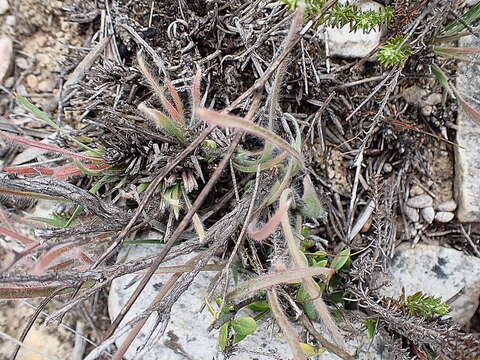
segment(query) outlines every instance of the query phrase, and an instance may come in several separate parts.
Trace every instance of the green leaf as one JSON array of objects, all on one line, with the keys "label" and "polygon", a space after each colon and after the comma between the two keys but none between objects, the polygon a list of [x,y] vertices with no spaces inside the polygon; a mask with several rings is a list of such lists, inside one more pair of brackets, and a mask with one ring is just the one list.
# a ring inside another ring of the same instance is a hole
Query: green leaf
[{"label": "green leaf", "polygon": [[100,156],[100,153],[94,149],[84,144],[73,137],[61,129],[54,121],[50,119],[49,115],[44,112],[34,105],[27,99],[21,95],[15,94],[16,100],[34,115],[41,120],[45,122],[82,148],[93,153],[96,156]]},{"label": "green leaf", "polygon": [[301,208],[301,214],[308,217],[317,219],[320,218],[325,218],[327,215],[323,205],[318,196],[315,188],[308,174],[303,180],[304,191],[302,199],[306,205]]},{"label": "green leaf", "polygon": [[[319,317],[318,316],[314,303],[310,301],[310,297],[304,285],[302,285],[298,290],[296,296],[296,301],[301,302],[303,309],[305,313],[310,319],[315,320]],[[321,292],[321,290],[317,283],[316,282],[318,291]]]},{"label": "green leaf", "polygon": [[219,344],[220,347],[222,351],[227,347],[228,341],[228,334],[229,322],[227,322],[220,327],[218,340]]},{"label": "green leaf", "polygon": [[346,248],[337,255],[332,262],[330,267],[334,272],[338,272],[339,271],[344,267],[348,260],[350,256],[350,248]]},{"label": "green leaf", "polygon": [[253,311],[258,312],[262,312],[270,310],[270,308],[267,301],[265,300],[260,301],[254,302],[248,305],[249,308]]},{"label": "green leaf", "polygon": [[432,64],[430,68],[432,72],[440,83],[448,92],[451,96],[454,96],[453,92],[450,86],[448,76],[444,73],[442,69],[435,64]]},{"label": "green leaf", "polygon": [[377,322],[378,320],[375,318],[369,318],[366,320],[367,326],[368,338],[371,340],[375,334]]},{"label": "green leaf", "polygon": [[446,26],[436,35],[442,37],[446,36],[450,36],[455,34],[465,29],[466,28],[465,24],[469,25],[473,23],[480,18],[480,2],[479,2],[460,17],[461,21],[457,19],[452,22]]},{"label": "green leaf", "polygon": [[318,349],[313,346],[309,344],[304,343],[300,343],[300,346],[305,355],[310,356],[315,356],[323,353],[324,351],[325,353],[325,348],[318,348]]},{"label": "green leaf", "polygon": [[236,342],[234,337],[234,344],[237,343],[247,336],[251,334],[256,330],[257,326],[256,321],[251,317],[239,317],[232,321],[231,320],[231,325],[236,335],[237,340]]},{"label": "green leaf", "polygon": [[183,144],[187,144],[188,142],[184,135],[184,131],[177,127],[176,122],[158,110],[147,107],[143,102],[137,107],[141,111],[151,119],[157,126],[165,131],[169,135],[173,136]]}]

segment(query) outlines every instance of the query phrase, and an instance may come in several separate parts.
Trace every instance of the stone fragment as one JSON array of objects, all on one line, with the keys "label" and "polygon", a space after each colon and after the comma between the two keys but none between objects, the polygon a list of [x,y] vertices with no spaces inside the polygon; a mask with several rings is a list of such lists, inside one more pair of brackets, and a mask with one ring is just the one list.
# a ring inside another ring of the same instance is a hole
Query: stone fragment
[{"label": "stone fragment", "polygon": [[16,16],[12,15],[8,15],[10,16],[7,16],[5,20],[5,24],[8,26],[14,27],[16,24]]},{"label": "stone fragment", "polygon": [[413,185],[410,190],[410,196],[413,197],[418,196],[416,195],[421,195],[425,193],[424,189],[418,185]]},{"label": "stone fragment", "polygon": [[[380,42],[383,31],[377,28],[374,29],[368,33],[365,33],[361,30],[352,32],[349,24],[341,28],[326,27],[325,34],[330,53],[330,55],[335,56],[349,58],[359,58],[367,56]],[[360,9],[364,11],[371,10],[379,10],[383,8],[382,4],[372,1],[365,1],[358,5]]]},{"label": "stone fragment", "polygon": [[[480,259],[463,253],[454,249],[437,246],[420,244],[413,248],[408,245],[402,245],[397,248],[391,264],[387,267],[387,276],[391,281],[391,285],[380,288],[381,295],[396,298],[402,295],[402,288],[405,288],[405,295],[408,296],[420,291],[431,296],[441,297],[444,302],[458,294],[460,290],[465,289],[451,304],[451,315],[453,319],[462,325],[467,325],[479,306],[480,284]],[[378,281],[386,280],[379,276]]]},{"label": "stone fragment", "polygon": [[17,57],[15,61],[15,63],[19,68],[23,70],[28,69],[30,65],[26,59],[22,57]]},{"label": "stone fragment", "polygon": [[45,93],[49,93],[53,91],[54,87],[54,82],[51,80],[42,80],[38,85],[38,90]]},{"label": "stone fragment", "polygon": [[28,86],[33,90],[37,90],[39,81],[38,82],[38,78],[34,75],[32,74],[28,74],[30,75],[26,76],[26,79],[25,79]]},{"label": "stone fragment", "polygon": [[431,196],[427,194],[421,194],[423,195],[418,195],[409,199],[406,204],[411,207],[416,208],[423,209],[421,208],[431,207],[433,204],[433,200]]},{"label": "stone fragment", "polygon": [[451,199],[452,200],[448,200],[441,203],[437,206],[437,210],[445,212],[451,212],[456,210],[457,206],[455,200]]},{"label": "stone fragment", "polygon": [[451,212],[442,211],[435,213],[435,220],[442,223],[447,223],[454,219],[455,214]]},{"label": "stone fragment", "polygon": [[9,4],[7,0],[0,0],[0,15],[4,15],[9,9],[10,8]]},{"label": "stone fragment", "polygon": [[423,219],[429,224],[431,224],[433,221],[435,217],[435,212],[433,208],[434,207],[429,206],[429,207],[422,208],[420,211],[421,214]]},{"label": "stone fragment", "polygon": [[[208,311],[198,312],[205,305],[204,300],[209,292],[209,285],[215,277],[216,272],[202,271],[198,275],[190,287],[179,299],[172,308],[170,320],[164,335],[144,352],[139,353],[136,349],[145,344],[147,337],[152,332],[157,316],[156,312],[151,316],[123,357],[127,360],[139,359],[146,360],[176,360],[193,359],[198,360],[227,359],[221,353],[218,344],[218,330],[208,331],[207,329],[214,319]],[[292,360],[291,352],[285,340],[272,330],[271,321],[267,318],[257,321],[257,330],[235,346],[231,359],[246,359],[269,360],[273,359]],[[376,338],[372,343],[368,338],[365,331],[361,331],[362,323],[360,323],[358,334],[355,339],[347,338],[347,352],[358,355],[360,359],[379,360],[393,360],[381,339]],[[112,319],[117,315],[128,300],[142,277],[137,274],[123,276],[113,280],[108,299],[108,310]],[[171,274],[154,275],[128,313],[119,328],[147,307],[158,292],[160,286],[170,278]],[[159,245],[135,245],[122,249],[118,257],[122,262],[149,255],[159,250]],[[178,257],[168,262],[168,265],[181,265],[188,261],[191,255]],[[323,360],[338,360],[337,356],[327,352],[321,355]],[[243,309],[237,316],[256,316],[248,309]],[[314,324],[322,334],[327,333],[322,324]],[[153,232],[149,234],[144,238],[157,238],[161,236]],[[117,340],[117,347],[125,340],[126,334]],[[295,324],[298,333],[300,328]]]},{"label": "stone fragment", "polygon": [[13,43],[11,39],[7,36],[1,36],[0,39],[0,83],[3,84],[6,79],[9,75],[12,69],[13,57]]},{"label": "stone fragment", "polygon": [[405,206],[404,208],[404,212],[408,219],[413,222],[415,223],[419,221],[419,210],[411,207],[409,206]]},{"label": "stone fragment", "polygon": [[[458,206],[457,213],[457,217],[460,222],[480,222],[480,163],[479,159],[480,149],[480,124],[471,119],[459,106],[457,121],[456,141],[459,146],[455,147],[455,196]],[[475,110],[480,111],[480,105],[476,102],[467,99],[480,99],[480,66],[466,62],[459,62],[457,73],[457,86],[459,93],[463,94],[469,103]],[[459,42],[460,47],[471,48],[480,46],[480,40],[471,35],[460,39]]]}]

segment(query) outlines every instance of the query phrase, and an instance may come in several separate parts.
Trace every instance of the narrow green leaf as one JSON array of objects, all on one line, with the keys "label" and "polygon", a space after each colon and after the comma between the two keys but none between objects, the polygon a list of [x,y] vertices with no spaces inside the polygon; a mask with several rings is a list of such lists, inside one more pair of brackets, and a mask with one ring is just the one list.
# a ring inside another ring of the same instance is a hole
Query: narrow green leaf
[{"label": "narrow green leaf", "polygon": [[442,69],[435,64],[431,64],[431,70],[432,72],[443,87],[447,90],[450,95],[454,96],[453,92],[450,86],[448,76],[444,73]]},{"label": "narrow green leaf", "polygon": [[469,25],[473,23],[480,18],[480,2],[479,2],[460,17],[461,21],[459,20],[455,20],[446,26],[439,32],[437,36],[450,36],[455,34],[467,28],[464,24]]},{"label": "narrow green leaf", "polygon": [[366,320],[367,326],[367,331],[369,340],[371,340],[372,339],[374,335],[376,330],[377,320],[376,318],[367,318],[367,322]]},{"label": "narrow green leaf", "polygon": [[[316,311],[314,303],[310,301],[310,297],[307,290],[303,284],[298,290],[296,296],[296,301],[300,302],[302,305],[303,309],[305,313],[310,319],[315,320],[319,317]],[[318,291],[321,292],[320,288],[317,283],[318,289]]]},{"label": "narrow green leaf", "polygon": [[344,267],[348,260],[350,256],[350,248],[346,248],[337,255],[332,262],[330,267],[334,272],[338,272],[339,271]]},{"label": "narrow green leaf", "polygon": [[302,164],[303,164],[304,160],[302,155],[286,141],[276,134],[269,130],[259,126],[249,121],[239,117],[205,109],[202,108],[197,111],[198,116],[203,120],[209,123],[219,126],[236,128],[260,137],[286,151]]},{"label": "narrow green leaf", "polygon": [[249,308],[253,311],[258,312],[262,312],[270,310],[270,308],[267,301],[265,300],[260,301],[254,302],[248,305]]},{"label": "narrow green leaf", "polygon": [[151,119],[160,128],[164,130],[167,134],[172,136],[179,140],[183,144],[187,144],[187,139],[186,139],[182,130],[178,128],[174,120],[171,119],[167,116],[161,112],[155,109],[149,108],[142,102],[137,108],[141,111]]},{"label": "narrow green leaf", "polygon": [[93,153],[96,156],[102,156],[99,152],[92,148],[84,144],[73,137],[67,133],[62,129],[52,120],[50,118],[47,114],[34,105],[26,98],[19,94],[14,94],[18,102],[22,105],[28,110],[35,116],[41,120],[45,122],[65,136],[73,142],[82,148]]},{"label": "narrow green leaf", "polygon": [[218,341],[221,349],[223,352],[226,348],[228,343],[228,334],[229,322],[227,322],[220,327]]},{"label": "narrow green leaf", "polygon": [[302,215],[312,218],[318,219],[319,218],[323,218],[326,216],[326,212],[322,203],[319,198],[315,188],[308,174],[303,180],[304,191],[302,200],[304,201],[305,205],[301,210]]}]

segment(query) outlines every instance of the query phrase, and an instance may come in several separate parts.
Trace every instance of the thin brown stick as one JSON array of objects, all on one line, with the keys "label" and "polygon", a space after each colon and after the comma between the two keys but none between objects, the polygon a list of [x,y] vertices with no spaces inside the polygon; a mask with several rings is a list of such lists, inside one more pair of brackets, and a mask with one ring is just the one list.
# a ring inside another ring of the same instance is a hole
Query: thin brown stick
[{"label": "thin brown stick", "polygon": [[15,348],[9,360],[15,360],[21,347],[20,343],[23,343],[28,333],[34,324],[36,320],[42,311],[49,302],[56,296],[63,291],[67,289],[72,288],[72,286],[65,286],[57,289],[51,293],[48,297],[44,298],[40,304],[36,309],[34,313],[30,318],[27,324],[23,330],[19,338],[19,342]]}]

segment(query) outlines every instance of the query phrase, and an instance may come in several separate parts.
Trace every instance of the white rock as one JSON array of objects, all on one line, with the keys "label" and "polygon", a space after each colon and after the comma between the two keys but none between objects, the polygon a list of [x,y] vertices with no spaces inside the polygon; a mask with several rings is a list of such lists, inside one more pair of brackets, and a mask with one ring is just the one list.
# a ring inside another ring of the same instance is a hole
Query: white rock
[{"label": "white rock", "polygon": [[431,207],[433,204],[433,200],[431,196],[427,194],[421,194],[423,195],[418,195],[409,199],[407,202],[407,205],[414,208],[418,208],[423,209],[421,208]]},{"label": "white rock", "polygon": [[[480,163],[479,159],[480,149],[480,125],[470,118],[459,106],[457,121],[457,126],[456,139],[459,146],[455,147],[455,197],[458,204],[457,217],[460,222],[480,222]],[[457,86],[459,93],[463,94],[471,106],[478,111],[480,111],[480,105],[474,101],[468,99],[480,99],[480,66],[464,62],[460,62],[457,71]],[[460,47],[480,47],[480,40],[472,36],[460,38],[459,42]]]},{"label": "white rock", "polygon": [[[328,47],[329,47],[330,55],[348,58],[360,58],[368,55],[380,42],[383,32],[377,28],[365,34],[362,30],[353,32],[350,31],[350,25],[347,25],[342,28],[327,27],[325,29]],[[364,11],[369,10],[378,10],[383,8],[382,5],[372,1],[365,1],[358,5],[360,9]]]},{"label": "white rock", "polygon": [[49,93],[53,91],[55,85],[53,81],[51,80],[44,80],[38,83],[38,90],[45,93]]},{"label": "white rock", "polygon": [[16,16],[12,15],[8,15],[10,16],[7,16],[5,20],[5,24],[8,26],[14,27],[16,24]]},{"label": "white rock", "polygon": [[[207,328],[211,323],[213,319],[208,311],[198,312],[204,304],[204,299],[207,295],[209,284],[215,276],[216,272],[201,272],[190,287],[173,307],[170,321],[164,335],[157,340],[150,349],[139,354],[136,349],[146,341],[147,336],[152,330],[156,316],[152,315],[131,345],[125,356],[127,360],[137,359],[148,360],[183,360],[190,358],[197,360],[221,360],[225,359],[218,346],[218,329],[208,333]],[[234,354],[227,359],[244,360],[249,359],[268,360],[275,359],[292,360],[291,352],[285,340],[278,335],[278,327],[272,327],[272,322],[269,316],[257,322],[257,330],[235,346]],[[118,314],[136,288],[141,278],[139,275],[127,275],[116,279],[112,283],[108,300],[108,310],[112,319]],[[380,339],[372,344],[368,339],[365,331],[359,332],[353,340],[347,339],[348,352],[358,354],[362,360],[386,360],[391,359]],[[147,307],[158,292],[158,285],[163,284],[170,278],[171,274],[165,275],[154,275],[121,324],[119,328]],[[134,245],[122,250],[117,258],[126,261],[143,256],[150,255],[159,251],[160,246],[155,245]],[[167,264],[184,264],[191,256],[186,255],[172,260]],[[328,353],[323,353],[322,360],[338,360],[338,356]],[[171,337],[175,337],[176,350],[166,346],[167,341],[172,342]],[[255,316],[249,310],[239,316]],[[320,324],[316,324],[322,335],[326,333]],[[125,339],[124,335],[117,342],[118,347]],[[146,238],[154,238],[159,236],[150,233]],[[178,349],[184,352],[187,356],[181,354]]]},{"label": "white rock", "polygon": [[451,212],[442,211],[435,213],[435,220],[442,223],[447,223],[454,219],[455,214]]},{"label": "white rock", "polygon": [[431,224],[433,221],[435,217],[435,212],[433,208],[434,207],[428,206],[430,207],[422,208],[420,211],[423,219],[429,224]]},{"label": "white rock", "polygon": [[0,83],[3,84],[12,69],[13,57],[13,42],[9,37],[4,35],[0,37]]},{"label": "white rock", "polygon": [[0,0],[0,15],[4,15],[9,9],[9,4],[7,0]]},{"label": "white rock", "polygon": [[405,214],[409,220],[415,223],[419,221],[419,210],[411,207],[409,206],[405,206],[404,209]]},{"label": "white rock", "polygon": [[[391,263],[387,269],[387,274],[392,284],[387,287],[382,287],[380,291],[381,295],[396,298],[400,297],[403,286],[408,297],[416,292],[421,291],[431,296],[441,297],[444,302],[448,300],[464,288],[464,292],[451,304],[451,315],[453,319],[462,325],[469,324],[470,320],[475,313],[479,304],[480,286],[480,259],[449,248],[422,244],[412,248],[408,245],[398,247]],[[385,280],[379,277],[380,282]]]},{"label": "white rock", "polygon": [[441,203],[437,206],[437,210],[445,212],[451,212],[456,210],[457,206],[456,202],[452,199],[450,200],[448,200]]}]

